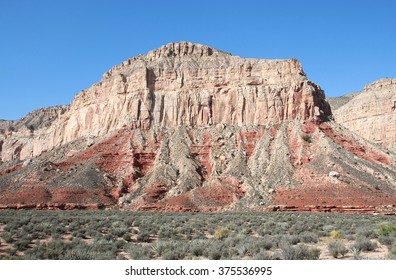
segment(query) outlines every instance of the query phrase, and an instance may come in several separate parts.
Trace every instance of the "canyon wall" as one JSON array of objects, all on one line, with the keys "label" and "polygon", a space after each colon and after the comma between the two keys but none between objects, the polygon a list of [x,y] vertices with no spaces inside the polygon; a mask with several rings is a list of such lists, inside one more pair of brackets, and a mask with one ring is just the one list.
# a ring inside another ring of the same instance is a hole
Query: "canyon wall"
[{"label": "canyon wall", "polygon": [[[171,43],[149,52],[129,59],[105,73],[100,82],[77,94],[71,105],[33,113],[19,121],[0,121],[0,155],[0,208],[77,209],[110,207],[135,210],[182,211],[204,211],[241,210],[267,211],[288,210],[381,213],[396,213],[396,156],[345,128],[349,119],[373,112],[373,120],[385,112],[387,117],[393,117],[393,112],[369,93],[374,91],[393,98],[387,89],[394,86],[393,81],[382,82],[382,86],[374,84],[367,88],[367,97],[357,106],[335,116],[336,123],[322,90],[307,78],[300,63],[296,59],[272,60],[238,57],[211,47],[187,42]],[[392,139],[393,128],[387,131],[385,125],[380,130],[382,139]],[[337,113],[360,97],[363,93],[338,108]],[[366,114],[361,114],[361,109],[368,107]]]},{"label": "canyon wall", "polygon": [[[353,97],[343,105],[333,111],[334,115],[336,121],[352,131],[383,148],[396,152],[396,79],[381,79],[366,86],[363,91],[359,93],[355,93]],[[336,99],[329,99],[332,104]]]},{"label": "canyon wall", "polygon": [[24,130],[8,131],[0,136],[1,146],[0,150],[2,162],[14,159],[24,160],[83,137],[89,138],[102,136],[121,128],[126,127],[158,130],[163,127],[172,128],[179,126],[198,127],[220,124],[243,126],[274,124],[293,119],[321,121],[326,120],[331,113],[330,109],[324,98],[324,94],[318,86],[308,80],[303,71],[300,63],[296,59],[283,60],[246,59],[234,56],[207,46],[185,42],[167,44],[145,55],[136,56],[113,68],[102,76],[102,80],[88,89],[77,94],[70,106],[53,120],[50,126],[39,127],[33,131]]}]

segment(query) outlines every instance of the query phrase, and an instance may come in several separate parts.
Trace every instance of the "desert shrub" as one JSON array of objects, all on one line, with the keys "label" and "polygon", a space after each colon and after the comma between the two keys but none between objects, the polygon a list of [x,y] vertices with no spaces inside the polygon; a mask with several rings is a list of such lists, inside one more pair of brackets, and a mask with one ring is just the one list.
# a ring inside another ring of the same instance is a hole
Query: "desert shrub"
[{"label": "desert shrub", "polygon": [[281,237],[280,243],[288,243],[292,245],[295,245],[299,243],[300,241],[300,237],[297,235],[285,235]]},{"label": "desert shrub", "polygon": [[373,251],[378,247],[377,243],[372,241],[367,238],[358,238],[353,245],[353,248],[355,248],[361,251],[367,252],[372,251]]},{"label": "desert shrub", "polygon": [[385,236],[396,235],[396,226],[387,224],[387,225],[382,224],[379,228],[378,233],[379,236]]},{"label": "desert shrub", "polygon": [[[117,252],[120,247],[120,244],[111,240],[110,241],[98,239],[100,240],[95,239],[91,244],[79,243],[75,247],[79,248],[77,247],[85,248],[85,250],[89,251],[94,260],[109,259],[116,259]],[[123,240],[122,242],[121,240],[122,244],[124,244]]]},{"label": "desert shrub", "polygon": [[305,221],[296,221],[288,230],[291,235],[298,235],[307,230],[307,225]]},{"label": "desert shrub", "polygon": [[[73,222],[69,224],[69,231],[72,232],[76,231],[76,230],[80,229],[80,225],[77,221],[73,221]],[[43,226],[45,227],[44,224]]]},{"label": "desert shrub", "polygon": [[378,237],[378,241],[382,244],[387,246],[391,246],[395,241],[396,240],[394,236],[388,235],[381,235]]},{"label": "desert shrub", "polygon": [[222,250],[221,246],[215,246],[211,247],[208,251],[208,256],[210,260],[220,260],[222,257]]},{"label": "desert shrub", "polygon": [[[326,223],[326,224],[322,226],[322,231],[326,232],[328,236],[328,232],[330,232],[334,230],[335,230],[335,226],[332,224],[330,224]],[[325,221],[328,222],[330,221]]]},{"label": "desert shrub", "polygon": [[209,259],[212,260],[220,260],[221,258],[221,253],[215,250],[210,250],[209,253]]},{"label": "desert shrub", "polygon": [[216,229],[213,234],[215,236],[213,237],[219,240],[222,240],[228,237],[230,233],[230,230],[227,228],[224,227],[220,227]]},{"label": "desert shrub", "polygon": [[114,242],[117,249],[120,250],[128,243],[124,240],[122,239],[116,239],[118,240],[114,240],[116,241]]},{"label": "desert shrub", "polygon": [[111,234],[116,237],[121,237],[128,232],[128,229],[126,228],[112,228],[111,230]]},{"label": "desert shrub", "polygon": [[83,247],[73,248],[67,251],[66,252],[62,258],[62,259],[67,260],[86,260],[105,259],[111,259],[109,258],[97,258],[97,256],[89,247],[85,246]]},{"label": "desert shrub", "polygon": [[332,230],[330,234],[330,237],[334,239],[341,239],[345,236],[344,235],[341,231],[336,230]]},{"label": "desert shrub", "polygon": [[394,243],[391,249],[391,253],[394,255],[396,255],[396,243]]},{"label": "desert shrub", "polygon": [[241,258],[245,257],[248,254],[250,254],[248,246],[244,245],[240,245],[236,250],[237,255]]},{"label": "desert shrub", "polygon": [[310,143],[314,142],[313,141],[312,137],[309,135],[305,135],[301,137],[303,138],[302,139],[307,142]]},{"label": "desert shrub", "polygon": [[355,240],[356,238],[357,237],[353,234],[346,234],[344,237],[346,240],[351,241]]},{"label": "desert shrub", "polygon": [[318,241],[318,235],[316,233],[310,232],[302,232],[299,236],[301,242],[306,243],[317,243]]},{"label": "desert shrub", "polygon": [[108,241],[113,240],[113,236],[110,234],[104,234],[103,237],[103,239]]},{"label": "desert shrub", "polygon": [[275,248],[276,245],[273,239],[274,238],[272,238],[266,237],[268,238],[261,239],[259,245],[261,247],[266,250],[271,250],[269,249]]},{"label": "desert shrub", "polygon": [[160,240],[156,242],[151,247],[154,254],[162,258],[162,259],[173,260],[179,260],[183,259],[186,255],[188,251],[189,247],[189,243],[184,241],[172,240]]},{"label": "desert shrub", "polygon": [[194,234],[192,239],[195,240],[206,239],[206,237],[204,233],[198,230],[197,230],[195,234]]},{"label": "desert shrub", "polygon": [[184,259],[185,255],[185,252],[180,250],[170,250],[172,251],[167,251],[163,254],[162,259],[165,260],[180,260]]},{"label": "desert shrub", "polygon": [[206,249],[211,245],[209,240],[199,239],[194,239],[196,240],[192,240],[190,246],[190,251],[192,255],[197,257],[199,256],[203,256],[205,252]]},{"label": "desert shrub", "polygon": [[24,251],[29,248],[30,241],[26,239],[20,239],[22,240],[17,240],[13,245],[16,250],[20,251]]},{"label": "desert shrub", "polygon": [[75,237],[83,239],[86,239],[87,237],[86,233],[86,229],[82,228],[78,230],[72,232],[72,236]]},{"label": "desert shrub", "polygon": [[126,247],[126,251],[131,258],[135,260],[147,260],[151,258],[151,248],[147,246],[138,245],[138,244],[129,243]]},{"label": "desert shrub", "polygon": [[130,233],[126,233],[122,236],[123,240],[124,240],[128,242],[131,240],[131,234]]},{"label": "desert shrub", "polygon": [[64,234],[65,232],[65,228],[63,226],[57,225],[59,226],[55,226],[52,230],[52,234],[56,233],[59,234]]},{"label": "desert shrub", "polygon": [[[27,259],[52,259],[67,258],[71,259],[96,258],[116,258],[121,250],[127,252],[129,244],[136,245],[136,258],[190,258],[203,257],[212,259],[257,258],[268,259],[266,258],[283,259],[281,242],[288,243],[294,256],[309,254],[299,242],[315,244],[319,237],[332,236],[331,240],[336,241],[342,238],[350,240],[377,238],[380,243],[388,246],[391,251],[396,241],[395,218],[390,216],[377,216],[332,214],[326,213],[288,213],[284,212],[268,213],[164,213],[104,211],[31,211],[1,210],[0,223],[5,224],[3,234],[8,234],[10,243],[2,239],[3,243],[12,244],[23,239],[31,241],[29,246],[23,252]],[[149,237],[159,235],[160,231],[164,241],[172,241],[182,239],[186,246],[185,253],[166,254],[160,255],[155,254],[151,247],[144,244],[127,243],[131,234],[138,236],[139,242],[151,241]],[[111,254],[94,248],[81,240],[88,236],[97,241],[101,240],[113,243],[114,249],[110,249]],[[19,251],[15,247],[24,245],[18,243],[3,253],[4,258],[16,258]],[[60,239],[65,234],[74,234],[73,242],[67,241],[63,243]],[[228,229],[228,234],[223,235],[216,232],[221,228]],[[208,239],[207,233],[215,234],[219,238]],[[360,252],[362,245],[350,250]],[[45,244],[47,238],[56,239]],[[259,234],[261,238],[254,237],[252,233]],[[333,230],[339,234],[330,235]],[[139,227],[138,231],[130,226]],[[396,258],[390,254],[389,258]]]},{"label": "desert shrub", "polygon": [[116,221],[112,223],[110,229],[110,234],[112,234],[114,236],[119,237],[123,236],[127,231],[128,233],[128,227],[124,222],[118,221]]},{"label": "desert shrub", "polygon": [[370,228],[362,228],[357,230],[357,237],[360,237],[372,239],[377,238],[377,234],[376,231]]},{"label": "desert shrub", "polygon": [[40,234],[37,232],[33,232],[30,234],[30,238],[33,240],[41,239],[40,238]]},{"label": "desert shrub", "polygon": [[22,228],[23,232],[25,232],[27,234],[32,233],[34,228],[33,225],[34,224],[28,223],[30,224],[23,225]]},{"label": "desert shrub", "polygon": [[234,247],[241,243],[246,243],[247,236],[243,234],[230,234],[226,239],[225,237],[224,242],[225,246],[230,247]]},{"label": "desert shrub", "polygon": [[16,259],[21,259],[16,256],[16,255],[18,251],[17,249],[13,248],[9,248],[5,250],[6,256],[2,257],[4,259],[11,259],[9,260]]},{"label": "desert shrub", "polygon": [[96,241],[91,244],[85,244],[83,243],[68,249],[62,257],[62,259],[69,260],[107,260],[116,259],[116,255],[117,251],[116,246],[110,242]]},{"label": "desert shrub", "polygon": [[194,229],[191,227],[187,225],[184,225],[178,229],[178,233],[181,234],[183,234],[187,236],[192,236],[193,232],[194,234]]},{"label": "desert shrub", "polygon": [[140,242],[149,242],[150,240],[150,234],[146,231],[141,231],[137,236],[137,241]]},{"label": "desert shrub", "polygon": [[319,258],[320,254],[320,250],[316,248],[310,248],[307,246],[303,244],[299,244],[294,246],[290,244],[284,242],[281,246],[281,253],[282,259],[287,260],[316,260]]},{"label": "desert shrub", "polygon": [[11,234],[7,232],[3,232],[1,235],[5,242],[10,244],[13,243],[14,240]]},{"label": "desert shrub", "polygon": [[66,244],[63,242],[59,240],[53,240],[51,241],[29,249],[25,252],[25,255],[27,259],[39,259],[43,260],[46,259],[53,260],[57,260],[62,259],[62,258],[66,251],[72,247],[71,244]]},{"label": "desert shrub", "polygon": [[154,255],[158,257],[162,256],[166,251],[167,249],[167,245],[165,241],[159,240],[155,242],[151,245],[151,250],[153,254]]},{"label": "desert shrub", "polygon": [[[255,255],[259,252],[264,249],[261,243],[262,240],[259,239],[254,237],[250,237],[250,238],[245,240],[245,241],[242,240],[238,246],[239,254],[241,255],[240,253],[244,252],[244,255],[254,256]],[[232,253],[232,251],[229,252]]]},{"label": "desert shrub", "polygon": [[261,250],[252,258],[255,260],[273,260],[277,259],[277,256],[265,250]]},{"label": "desert shrub", "polygon": [[344,256],[348,253],[348,249],[345,247],[344,243],[339,240],[330,240],[330,241],[328,244],[328,250],[329,252],[332,257],[337,258],[340,256]]},{"label": "desert shrub", "polygon": [[351,250],[350,250],[353,256],[354,261],[355,260],[359,260],[361,259],[360,255],[361,251],[359,249],[355,248],[351,248]]},{"label": "desert shrub", "polygon": [[174,228],[167,226],[161,226],[159,230],[159,238],[174,238],[177,234],[176,230]]}]

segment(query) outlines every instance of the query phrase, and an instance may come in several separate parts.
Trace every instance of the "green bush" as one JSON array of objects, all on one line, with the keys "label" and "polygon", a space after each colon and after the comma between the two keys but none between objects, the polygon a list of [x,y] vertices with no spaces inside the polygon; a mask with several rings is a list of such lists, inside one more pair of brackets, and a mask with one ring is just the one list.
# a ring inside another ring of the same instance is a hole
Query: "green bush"
[{"label": "green bush", "polygon": [[303,140],[309,143],[312,143],[313,142],[313,138],[309,135],[304,135],[302,138]]},{"label": "green bush", "polygon": [[14,243],[14,245],[13,245],[16,250],[20,251],[24,251],[29,248],[30,241],[25,239],[21,239],[23,240],[19,240]]},{"label": "green bush", "polygon": [[161,226],[159,230],[159,237],[160,239],[167,238],[174,238],[177,234],[176,230],[174,228],[167,226]]},{"label": "green bush", "polygon": [[110,233],[114,236],[118,237],[122,237],[124,234],[128,232],[128,228],[123,224],[119,223],[113,223],[112,227],[110,229]]},{"label": "green bush", "polygon": [[2,235],[1,235],[5,242],[10,244],[13,243],[14,240],[11,234],[7,232],[3,232]]},{"label": "green bush", "polygon": [[149,242],[150,240],[150,235],[147,231],[143,231],[139,233],[137,237],[137,241],[140,242]]},{"label": "green bush", "polygon": [[382,236],[396,235],[396,226],[392,225],[380,225],[378,232],[379,235]]}]

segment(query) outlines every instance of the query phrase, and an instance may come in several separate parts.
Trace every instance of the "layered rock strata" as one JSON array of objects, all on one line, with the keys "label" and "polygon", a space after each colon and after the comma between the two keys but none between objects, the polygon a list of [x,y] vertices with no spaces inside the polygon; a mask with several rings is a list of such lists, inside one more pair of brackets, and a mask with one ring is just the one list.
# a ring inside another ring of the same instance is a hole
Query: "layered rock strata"
[{"label": "layered rock strata", "polygon": [[307,80],[300,63],[296,60],[269,60],[240,58],[204,45],[182,42],[168,44],[147,54],[131,58],[104,74],[102,80],[88,89],[77,94],[67,111],[59,115],[50,126],[37,129],[33,131],[22,131],[18,133],[9,131],[1,136],[2,145],[1,160],[6,161],[13,159],[24,160],[83,137],[96,137],[105,135],[123,127],[149,129],[172,128],[182,125],[192,127],[207,126],[220,123],[239,126],[260,125],[280,123],[285,120],[299,119],[321,121],[330,114],[330,109],[319,87]]},{"label": "layered rock strata", "polygon": [[[335,120],[342,125],[373,143],[378,145],[383,148],[396,152],[396,79],[382,79],[366,86],[362,92],[353,94],[347,102],[334,111]],[[330,99],[332,106],[339,103],[344,97]]]},{"label": "layered rock strata", "polygon": [[138,210],[183,211],[254,210],[258,211],[294,209],[314,211],[322,209],[370,209],[374,212],[391,211],[396,204],[396,156],[382,150],[333,122],[330,108],[321,89],[306,77],[299,62],[295,60],[269,60],[240,58],[204,45],[182,42],[168,44],[147,54],[131,58],[104,74],[101,81],[77,95],[70,106],[48,126],[38,128],[23,139],[19,130],[0,136],[0,151],[3,162],[0,166],[0,208],[38,208],[59,209],[115,207]]}]

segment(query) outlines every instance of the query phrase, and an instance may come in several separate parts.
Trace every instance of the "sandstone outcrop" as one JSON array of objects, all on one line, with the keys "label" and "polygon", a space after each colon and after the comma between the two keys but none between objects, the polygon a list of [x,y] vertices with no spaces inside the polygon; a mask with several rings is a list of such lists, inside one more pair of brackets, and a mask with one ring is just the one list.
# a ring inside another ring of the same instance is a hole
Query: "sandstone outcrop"
[{"label": "sandstone outcrop", "polygon": [[[383,148],[396,152],[396,79],[382,79],[366,86],[362,92],[353,94],[347,102],[333,111],[336,121],[352,131]],[[336,104],[346,97],[329,99],[331,104]]]},{"label": "sandstone outcrop", "polygon": [[3,162],[0,166],[0,207],[64,209],[114,207],[137,210],[185,211],[254,210],[258,211],[298,209],[314,211],[322,209],[365,209],[381,212],[383,205],[396,205],[396,156],[381,149],[332,121],[332,112],[320,87],[308,80],[297,60],[272,60],[240,58],[207,46],[185,42],[168,44],[147,54],[131,58],[104,74],[100,82],[79,93],[65,111],[48,126],[40,127],[22,137],[19,130],[3,133],[0,139],[0,151]]},{"label": "sandstone outcrop", "polygon": [[35,110],[27,114],[26,116],[19,120],[0,120],[0,161],[21,160],[30,158],[36,155],[34,152],[35,148],[34,145],[43,146],[36,138],[40,138],[39,135],[42,135],[51,130],[51,125],[60,118],[60,116],[66,112],[69,106],[64,105],[62,106],[57,106],[47,107]]},{"label": "sandstone outcrop", "polygon": [[134,57],[115,67],[103,75],[102,81],[77,94],[67,111],[61,114],[52,122],[51,126],[18,133],[11,132],[2,137],[3,144],[2,161],[14,159],[24,160],[83,137],[95,137],[105,135],[122,127],[141,128],[145,130],[176,127],[182,125],[193,127],[207,126],[220,123],[239,126],[260,125],[280,123],[284,120],[298,119],[305,120],[322,120],[330,114],[330,109],[319,87],[307,80],[300,63],[296,60],[269,60],[240,58],[204,45],[181,42],[166,45],[145,55]]}]

